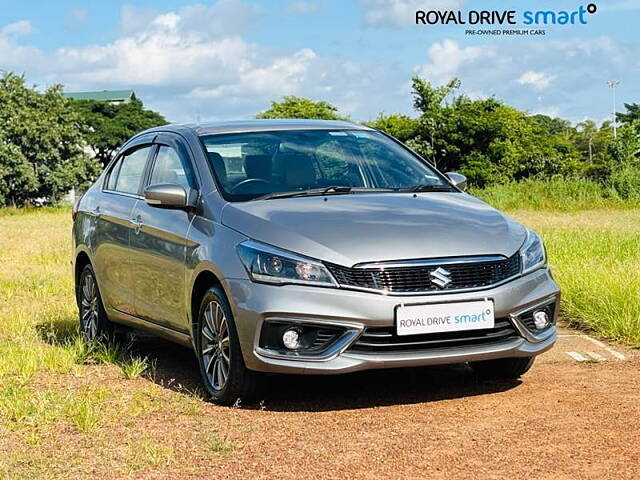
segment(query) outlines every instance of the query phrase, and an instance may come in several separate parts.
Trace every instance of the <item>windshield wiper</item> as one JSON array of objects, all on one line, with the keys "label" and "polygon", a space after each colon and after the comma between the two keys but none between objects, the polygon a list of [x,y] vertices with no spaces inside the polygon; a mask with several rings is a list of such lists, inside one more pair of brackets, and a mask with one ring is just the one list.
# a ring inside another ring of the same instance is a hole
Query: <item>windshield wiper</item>
[{"label": "windshield wiper", "polygon": [[348,186],[331,186],[324,188],[321,192],[322,194],[335,193],[350,193],[354,187]]},{"label": "windshield wiper", "polygon": [[267,194],[254,198],[254,200],[264,200],[280,198],[288,198],[308,196],[334,195],[347,194],[364,193],[387,192],[392,192],[396,190],[388,188],[370,188],[364,187],[338,186],[334,185],[328,187],[286,192],[275,192]]},{"label": "windshield wiper", "polygon": [[417,185],[411,187],[398,189],[398,191],[407,192],[443,192],[454,191],[450,186],[444,185],[417,184]]},{"label": "windshield wiper", "polygon": [[350,193],[353,187],[345,186],[328,186],[330,187],[284,192],[275,192],[257,197],[253,200],[264,200],[278,198],[290,198],[302,196],[324,195],[329,194],[343,194]]}]

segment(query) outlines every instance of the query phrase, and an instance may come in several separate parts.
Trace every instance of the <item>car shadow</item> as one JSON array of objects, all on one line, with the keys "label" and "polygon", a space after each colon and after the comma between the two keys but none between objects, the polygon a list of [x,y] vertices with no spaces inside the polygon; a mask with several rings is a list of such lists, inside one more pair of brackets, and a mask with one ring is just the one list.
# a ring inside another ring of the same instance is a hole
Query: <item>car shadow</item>
[{"label": "car shadow", "polygon": [[[515,388],[521,384],[521,380],[486,380],[479,377],[465,364],[455,365],[363,371],[341,375],[317,376],[287,375],[267,375],[261,394],[256,402],[238,404],[242,408],[281,412],[310,411],[333,411],[430,402],[502,392]],[[202,392],[199,370],[195,356],[191,350],[156,337],[139,335],[130,347],[132,354],[146,356],[154,365],[153,381],[162,386],[180,392]]]}]

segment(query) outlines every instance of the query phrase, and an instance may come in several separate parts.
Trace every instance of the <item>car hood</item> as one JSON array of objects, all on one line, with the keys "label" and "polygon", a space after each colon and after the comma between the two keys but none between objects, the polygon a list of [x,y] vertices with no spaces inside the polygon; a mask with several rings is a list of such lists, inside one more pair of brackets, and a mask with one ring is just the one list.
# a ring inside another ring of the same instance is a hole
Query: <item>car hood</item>
[{"label": "car hood", "polygon": [[354,194],[285,198],[226,204],[222,212],[222,223],[255,240],[297,253],[326,261],[348,266],[363,262],[499,254],[511,257],[524,242],[526,233],[522,226],[483,202],[465,193],[453,192],[430,192],[415,194],[388,193]]}]

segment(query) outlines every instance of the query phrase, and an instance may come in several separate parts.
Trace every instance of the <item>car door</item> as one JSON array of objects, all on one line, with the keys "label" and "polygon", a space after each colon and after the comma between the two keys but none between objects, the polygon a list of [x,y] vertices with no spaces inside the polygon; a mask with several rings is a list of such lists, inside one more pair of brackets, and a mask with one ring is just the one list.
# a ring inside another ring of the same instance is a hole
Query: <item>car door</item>
[{"label": "car door", "polygon": [[129,249],[130,235],[133,230],[132,213],[136,204],[141,199],[141,189],[147,162],[154,147],[149,141],[153,138],[142,139],[125,149],[112,165],[103,184],[102,190],[91,212],[95,217],[95,227],[93,260],[96,273],[106,308],[129,314],[135,314],[133,288],[133,278],[130,273],[131,267]]},{"label": "car door", "polygon": [[[168,209],[149,205],[142,200],[136,204],[133,215],[139,226],[131,235],[132,273],[135,278],[135,308],[137,316],[145,320],[188,333],[187,307],[185,299],[185,261],[188,231],[194,215],[192,211],[181,209]],[[161,134],[156,139],[157,148],[147,176],[146,185],[165,184],[180,184],[190,195],[197,195],[197,183],[188,148],[177,135]]]}]

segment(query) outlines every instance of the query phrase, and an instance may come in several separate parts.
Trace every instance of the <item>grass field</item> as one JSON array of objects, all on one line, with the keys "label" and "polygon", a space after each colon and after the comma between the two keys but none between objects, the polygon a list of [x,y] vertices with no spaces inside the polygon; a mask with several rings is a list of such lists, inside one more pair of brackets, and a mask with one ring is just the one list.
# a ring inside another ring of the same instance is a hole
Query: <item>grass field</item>
[{"label": "grass field", "polygon": [[[87,475],[132,476],[188,469],[193,462],[213,461],[242,448],[243,438],[237,431],[250,431],[251,424],[232,430],[201,414],[204,410],[220,408],[202,402],[198,393],[174,384],[170,374],[159,375],[152,360],[139,351],[113,350],[87,345],[79,340],[70,264],[70,213],[66,208],[32,211],[3,210],[0,216],[0,478],[42,478],[82,477]],[[564,319],[575,325],[635,347],[640,345],[640,209],[615,207],[581,211],[510,210],[511,215],[541,233],[545,240],[554,273],[563,290],[562,314]]]}]

